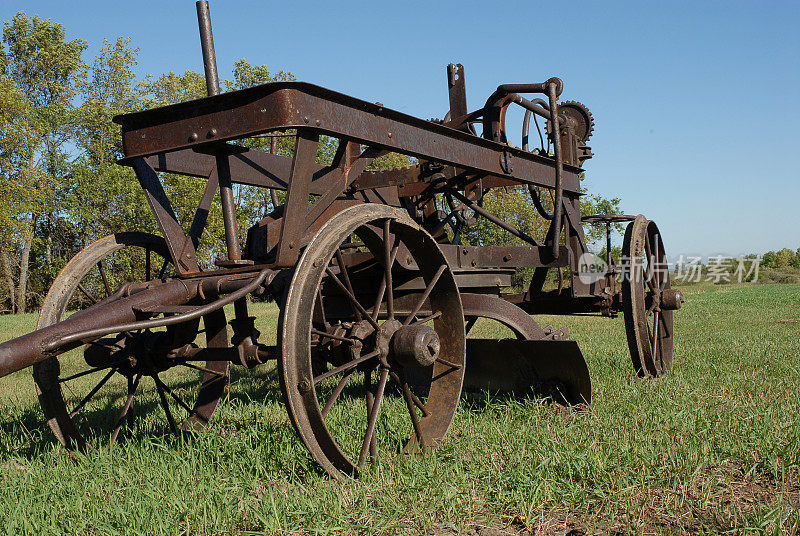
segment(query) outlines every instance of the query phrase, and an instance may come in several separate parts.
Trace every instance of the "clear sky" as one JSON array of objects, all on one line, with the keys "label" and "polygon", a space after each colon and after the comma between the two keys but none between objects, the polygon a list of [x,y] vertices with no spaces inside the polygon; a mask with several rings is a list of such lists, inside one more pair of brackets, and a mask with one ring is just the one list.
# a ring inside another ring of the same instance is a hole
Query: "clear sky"
[{"label": "clear sky", "polygon": [[[596,156],[586,164],[589,190],[611,197],[620,196],[625,213],[642,213],[660,225],[669,254],[729,255],[800,246],[800,176],[795,163],[800,152],[800,2],[503,2],[453,1],[291,2],[211,0],[211,10],[220,74],[229,78],[233,62],[243,57],[252,63],[293,72],[298,78],[424,118],[441,117],[448,107],[444,66],[453,61],[465,65],[469,108],[478,108],[499,83],[539,82],[556,75],[565,81],[564,99],[579,100],[590,107],[597,125],[590,144]],[[194,0],[128,1],[0,0],[0,19],[9,20],[18,9],[63,23],[69,37],[81,37],[89,42],[88,60],[105,40],[128,35],[139,50],[140,74],[202,69]]]}]

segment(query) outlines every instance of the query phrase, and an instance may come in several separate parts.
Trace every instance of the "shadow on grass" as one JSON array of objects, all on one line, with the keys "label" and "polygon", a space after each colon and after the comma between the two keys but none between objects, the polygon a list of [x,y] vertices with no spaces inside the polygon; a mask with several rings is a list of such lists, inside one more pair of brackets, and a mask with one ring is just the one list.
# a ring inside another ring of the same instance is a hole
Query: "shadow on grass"
[{"label": "shadow on grass", "polygon": [[[33,459],[62,446],[47,424],[38,405],[14,409],[0,421],[0,438],[6,458]],[[135,422],[130,428],[125,419],[116,442],[120,445],[133,444],[154,439],[167,448],[178,450],[187,441],[195,441],[198,432],[185,432],[173,433],[155,390],[151,388],[145,396],[136,397],[132,410]],[[284,402],[276,369],[268,365],[250,370],[234,366],[230,371],[229,385],[223,401],[236,406],[260,404],[283,408]],[[109,390],[97,394],[90,408],[84,408],[75,420],[78,430],[95,449],[109,449],[111,432],[116,426],[127,395],[124,390]],[[462,393],[460,411],[481,412],[491,405],[502,404],[517,404],[530,399],[541,400],[549,405],[563,408],[552,397],[534,393],[522,397],[512,394],[483,393]],[[199,378],[187,376],[169,382],[170,389],[181,395],[189,406],[193,405]],[[347,385],[341,394],[341,400],[365,399],[366,391],[362,380]],[[384,394],[388,398],[403,398],[401,389],[390,381]],[[170,401],[178,427],[187,413]],[[68,397],[68,407],[74,407],[78,397]],[[329,395],[335,382],[324,396]],[[575,408],[564,408],[572,413]]]}]

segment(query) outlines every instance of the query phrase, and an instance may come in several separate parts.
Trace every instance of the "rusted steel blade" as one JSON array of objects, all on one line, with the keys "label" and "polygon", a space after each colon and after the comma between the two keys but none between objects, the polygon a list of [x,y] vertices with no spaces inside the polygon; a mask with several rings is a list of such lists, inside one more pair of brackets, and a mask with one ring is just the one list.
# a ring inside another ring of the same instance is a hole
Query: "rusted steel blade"
[{"label": "rusted steel blade", "polygon": [[480,392],[487,391],[493,394],[509,394],[517,396],[538,396],[549,397],[559,403],[568,404],[590,403],[591,397],[591,382],[588,368],[576,341],[532,340],[517,340],[467,339],[467,366],[464,384],[464,391]]}]

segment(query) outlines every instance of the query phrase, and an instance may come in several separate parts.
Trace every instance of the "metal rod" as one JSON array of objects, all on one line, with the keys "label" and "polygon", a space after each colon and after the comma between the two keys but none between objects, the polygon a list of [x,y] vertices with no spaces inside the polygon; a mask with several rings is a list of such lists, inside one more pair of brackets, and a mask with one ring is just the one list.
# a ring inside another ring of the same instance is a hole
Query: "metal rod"
[{"label": "metal rod", "polygon": [[468,198],[455,190],[451,192],[453,196],[469,206],[474,211],[485,218],[499,226],[510,233],[527,242],[535,246],[539,246],[539,243],[533,238],[492,214]]},{"label": "metal rod", "polygon": [[384,395],[384,391],[388,379],[389,369],[385,367],[382,370],[376,394],[375,395],[368,422],[367,428],[359,457],[358,464],[359,469],[363,469],[365,464],[370,445],[373,439],[375,432],[379,410]]},{"label": "metal rod", "polygon": [[208,96],[220,94],[220,90],[212,32],[210,13],[208,1],[204,0],[196,1],[196,6],[198,19],[203,59]]},{"label": "metal rod", "polygon": [[[219,184],[227,250],[229,260],[241,260],[241,255],[236,218],[236,210],[232,188],[232,182],[227,153],[216,156],[217,164],[217,172]],[[209,96],[218,95],[220,91],[209,6],[207,0],[199,0],[196,4],[207,90]]]},{"label": "metal rod", "polygon": [[232,182],[229,159],[229,155],[224,154],[216,156],[217,166],[217,173],[219,184],[226,244],[229,260],[241,260],[241,256],[236,215],[236,208],[232,188]]},{"label": "metal rod", "polygon": [[391,220],[387,218],[384,222],[383,234],[384,246],[384,277],[386,281],[387,313],[389,319],[394,318],[394,306],[392,282],[392,259],[390,243],[390,226]]},{"label": "metal rod", "polygon": [[[560,251],[559,245],[559,241],[562,222],[563,174],[563,165],[560,129],[555,120],[553,122],[553,135],[555,166],[555,195],[553,211],[553,218],[551,222],[552,240],[552,255],[554,260],[558,259]],[[558,110],[557,97],[560,92],[555,83],[548,82],[547,89],[549,100],[551,115],[554,119],[558,117]]]},{"label": "metal rod", "polygon": [[414,318],[419,312],[424,303],[429,297],[432,291],[447,267],[447,265],[443,264],[439,268],[427,286],[417,302],[414,308],[404,321],[402,326],[408,326]]},{"label": "metal rod", "polygon": [[203,306],[199,306],[191,312],[174,316],[149,320],[133,322],[112,326],[103,327],[70,334],[54,340],[45,346],[44,353],[52,352],[61,347],[88,339],[95,339],[113,333],[160,327],[182,323],[201,317],[221,308],[228,304],[245,296],[257,288],[273,270],[263,269],[251,282],[227,296]]}]

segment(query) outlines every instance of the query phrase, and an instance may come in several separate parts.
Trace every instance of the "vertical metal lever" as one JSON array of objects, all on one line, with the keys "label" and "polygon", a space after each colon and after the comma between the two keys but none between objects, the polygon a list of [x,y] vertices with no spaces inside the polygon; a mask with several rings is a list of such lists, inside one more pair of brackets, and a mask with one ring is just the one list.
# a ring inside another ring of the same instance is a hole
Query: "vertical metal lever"
[{"label": "vertical metal lever", "polygon": [[[230,155],[223,151],[216,155],[216,171],[219,183],[220,193],[228,256],[228,261],[240,261],[241,257],[236,217],[236,208],[232,188],[232,183],[228,159]],[[196,5],[208,96],[218,95],[220,90],[208,0],[198,0]],[[206,136],[211,137],[216,136],[214,128]]]},{"label": "vertical metal lever", "polygon": [[211,23],[209,5],[207,0],[198,0],[196,4],[204,66],[207,89],[208,96],[216,95],[220,93],[219,82]]}]

